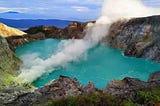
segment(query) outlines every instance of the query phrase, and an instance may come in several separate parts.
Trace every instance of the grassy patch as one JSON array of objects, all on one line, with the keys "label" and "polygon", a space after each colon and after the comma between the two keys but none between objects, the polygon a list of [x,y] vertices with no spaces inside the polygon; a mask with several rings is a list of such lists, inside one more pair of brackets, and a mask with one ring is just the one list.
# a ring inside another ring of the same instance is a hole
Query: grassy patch
[{"label": "grassy patch", "polygon": [[10,84],[14,79],[15,78],[11,75],[3,71],[1,71],[0,78],[0,86],[5,85],[10,85]]},{"label": "grassy patch", "polygon": [[93,93],[84,95],[80,95],[75,97],[69,97],[56,100],[50,100],[47,104],[47,106],[139,106],[139,105],[134,103],[131,101],[124,100],[116,98],[110,95],[101,93],[102,92],[95,92]]},{"label": "grassy patch", "polygon": [[142,103],[143,104],[153,105],[157,103],[160,103],[160,87],[153,87],[145,91],[138,91],[137,94],[138,97]]},{"label": "grassy patch", "polygon": [[137,93],[136,102],[134,99],[134,102],[129,99],[130,98],[126,99],[117,98],[108,94],[103,94],[103,93],[99,91],[92,93],[84,95],[80,95],[75,97],[70,97],[59,99],[49,100],[47,104],[47,106],[140,106],[144,105],[151,106],[155,105],[156,103],[160,103],[160,87],[153,87],[151,88],[146,90],[140,91],[141,90],[134,92]]}]

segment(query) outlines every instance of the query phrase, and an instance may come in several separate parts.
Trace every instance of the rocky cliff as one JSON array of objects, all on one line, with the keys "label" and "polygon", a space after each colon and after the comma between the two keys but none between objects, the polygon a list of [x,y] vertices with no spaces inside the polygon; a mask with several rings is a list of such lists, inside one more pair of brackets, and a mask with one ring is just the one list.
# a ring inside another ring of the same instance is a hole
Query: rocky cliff
[{"label": "rocky cliff", "polygon": [[31,34],[35,34],[39,32],[40,32],[44,33],[46,38],[60,38],[65,39],[74,38],[76,39],[84,37],[82,35],[86,25],[87,25],[88,21],[87,23],[81,23],[74,21],[72,22],[66,27],[62,29],[61,28],[57,28],[53,26],[47,26],[49,27],[45,26],[33,27],[25,31],[26,33]]},{"label": "rocky cliff", "polygon": [[160,16],[150,16],[152,17],[137,18],[129,20],[121,20],[114,23],[112,25],[110,28],[109,33],[106,39],[110,46],[117,48],[124,51],[126,56],[133,56],[146,58],[152,60],[156,60],[154,61],[160,62],[160,41],[159,43],[160,37]]},{"label": "rocky cliff", "polygon": [[4,37],[17,36],[22,36],[26,34],[25,32],[19,30],[8,26],[2,23],[0,23],[0,35]]},{"label": "rocky cliff", "polygon": [[16,57],[12,50],[10,50],[9,46],[5,38],[4,38],[0,36],[0,105],[4,104],[2,103],[7,103],[17,97],[16,95],[22,94],[22,93],[30,91],[31,87],[27,85],[27,86],[20,83],[20,81],[17,81],[15,77],[19,74],[18,69],[19,71],[20,64],[22,63],[20,59]]},{"label": "rocky cliff", "polygon": [[4,40],[4,38],[0,36],[0,70],[2,71],[13,75],[18,74],[18,71],[17,70],[19,69],[21,61],[19,61],[21,60],[17,58],[13,52],[14,51],[11,51],[7,42],[5,38]]}]

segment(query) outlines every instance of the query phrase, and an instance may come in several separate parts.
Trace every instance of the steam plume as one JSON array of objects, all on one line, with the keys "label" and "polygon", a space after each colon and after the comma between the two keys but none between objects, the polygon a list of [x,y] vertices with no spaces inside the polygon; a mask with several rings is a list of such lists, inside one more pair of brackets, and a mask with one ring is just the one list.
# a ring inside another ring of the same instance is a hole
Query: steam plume
[{"label": "steam plume", "polygon": [[106,16],[112,21],[116,21],[117,19],[126,18],[140,17],[144,17],[154,15],[159,15],[160,13],[160,8],[156,8],[148,7],[143,4],[142,0],[105,0],[102,8],[102,15]]},{"label": "steam plume", "polygon": [[60,51],[55,54],[54,54],[49,58],[45,60],[43,60],[34,56],[34,58],[30,58],[30,64],[28,61],[24,61],[24,65],[21,69],[21,73],[19,76],[19,78],[24,79],[24,81],[31,82],[35,80],[39,77],[48,72],[54,71],[54,69],[68,63],[69,62],[75,61],[77,60],[91,48],[95,46],[102,38],[106,36],[109,28],[112,22],[122,18],[142,17],[145,16],[153,15],[158,14],[160,13],[160,9],[149,8],[143,5],[141,1],[139,0],[106,0],[102,8],[102,12],[101,17],[97,20],[95,24],[88,24],[87,31],[87,32],[84,38],[80,40],[68,40],[59,44],[64,46],[60,46]]}]

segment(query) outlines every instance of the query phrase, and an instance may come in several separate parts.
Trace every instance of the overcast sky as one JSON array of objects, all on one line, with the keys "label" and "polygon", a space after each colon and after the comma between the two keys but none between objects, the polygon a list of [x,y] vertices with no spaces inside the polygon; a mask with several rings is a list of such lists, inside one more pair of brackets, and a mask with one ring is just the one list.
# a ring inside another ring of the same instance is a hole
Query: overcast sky
[{"label": "overcast sky", "polygon": [[[69,20],[76,19],[95,19],[100,15],[100,11],[103,1],[104,0],[0,0],[0,13],[8,12],[9,11],[13,11],[27,14],[31,14],[39,16],[39,17],[36,18],[46,18],[63,19],[71,19]],[[160,0],[143,0],[143,3],[148,6],[156,7],[160,7]]]}]

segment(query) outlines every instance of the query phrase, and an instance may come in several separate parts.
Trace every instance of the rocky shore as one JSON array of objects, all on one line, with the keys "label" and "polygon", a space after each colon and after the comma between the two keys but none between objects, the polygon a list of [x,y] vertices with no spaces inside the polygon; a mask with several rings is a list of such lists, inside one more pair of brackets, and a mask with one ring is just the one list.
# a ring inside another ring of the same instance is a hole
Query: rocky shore
[{"label": "rocky shore", "polygon": [[[102,90],[98,90],[91,81],[89,84],[85,86],[79,84],[79,83],[76,78],[71,78],[63,76],[60,76],[59,79],[57,79],[53,81],[49,84],[30,93],[26,93],[18,96],[18,98],[11,102],[5,105],[12,106],[14,105],[19,106],[33,106],[37,105],[40,106],[44,106],[49,105],[50,102],[48,101],[52,101],[62,99],[66,99],[69,97],[76,97],[80,95],[84,95],[96,93],[100,93],[102,97],[104,95],[109,95],[114,97],[118,100],[129,100],[134,103],[132,104],[147,105],[145,106],[153,105],[153,103],[146,102],[138,93],[140,92],[151,91],[149,90],[156,87],[160,87],[160,77],[159,75],[157,79],[157,74],[159,74],[160,75],[160,72],[155,72],[157,73],[153,73],[149,79],[149,81],[147,82],[140,81],[139,79],[129,78],[125,78],[122,80],[116,80],[112,81]],[[102,104],[106,101],[102,102],[102,101],[98,104]],[[68,106],[70,104],[64,104]],[[108,100],[106,99],[110,99],[109,97],[105,99]],[[76,104],[74,105],[80,105],[78,104],[74,103]],[[153,95],[154,98],[154,94],[149,96],[151,96]],[[86,104],[82,105],[85,106]],[[159,99],[160,101],[160,96]],[[108,104],[103,104],[106,105]]]},{"label": "rocky shore", "polygon": [[[79,105],[83,106],[88,105],[117,105],[117,104],[121,105],[136,106],[140,105],[147,106],[151,106],[157,103],[160,103],[160,91],[159,93],[160,85],[160,72],[158,72],[151,74],[147,82],[140,81],[139,79],[129,78],[125,78],[122,80],[115,80],[110,82],[103,90],[99,90],[95,87],[93,83],[89,82],[89,84],[85,86],[79,84],[79,82],[74,77],[74,79],[63,76],[60,76],[60,78],[53,81],[47,85],[41,88],[33,90],[32,86],[18,82],[15,80],[14,76],[18,75],[19,72],[17,71],[21,62],[14,54],[12,50],[16,47],[33,41],[45,39],[50,38],[73,39],[81,39],[85,34],[85,28],[87,23],[72,22],[69,26],[63,29],[58,28],[54,27],[46,27],[42,26],[36,27],[31,28],[26,31],[27,35],[23,36],[17,36],[7,37],[5,41],[1,36],[0,41],[1,46],[0,51],[1,55],[0,56],[0,72],[1,70],[0,79],[1,83],[0,92],[0,104],[10,106],[32,106],[39,105],[37,106],[52,105],[58,101],[59,105],[62,103],[62,105],[70,105],[69,100],[75,105]],[[107,42],[111,46],[119,49],[124,51],[126,56],[131,56],[142,57],[159,62],[160,62],[160,50],[160,46],[159,42],[160,38],[160,16],[153,16],[151,17],[137,18],[129,20],[121,20],[114,23],[112,25],[107,36],[103,41]],[[85,104],[87,100],[91,104]],[[67,99],[72,96],[74,98]]]}]

